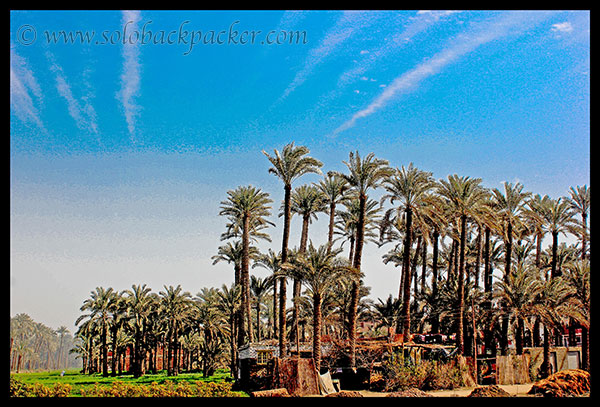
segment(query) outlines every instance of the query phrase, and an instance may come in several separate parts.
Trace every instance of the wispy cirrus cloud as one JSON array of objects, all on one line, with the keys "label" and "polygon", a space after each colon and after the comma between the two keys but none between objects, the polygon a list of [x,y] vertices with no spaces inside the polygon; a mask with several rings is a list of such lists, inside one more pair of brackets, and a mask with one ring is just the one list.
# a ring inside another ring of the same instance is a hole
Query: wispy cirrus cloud
[{"label": "wispy cirrus cloud", "polygon": [[91,102],[93,95],[91,91],[87,77],[89,73],[89,69],[84,72],[84,83],[87,87],[88,92],[79,99],[73,93],[70,82],[67,77],[63,69],[57,62],[53,54],[47,51],[46,56],[50,63],[50,70],[54,73],[55,77],[56,88],[59,94],[66,101],[69,114],[73,119],[80,130],[89,132],[94,135],[98,135],[97,114]]},{"label": "wispy cirrus cloud", "polygon": [[329,29],[318,45],[310,50],[301,69],[297,71],[296,75],[292,81],[284,91],[278,101],[281,101],[288,97],[294,90],[303,84],[320,64],[341,47],[343,43],[349,39],[356,32],[369,26],[375,20],[376,14],[364,12],[346,11],[342,15],[336,22],[333,27]]},{"label": "wispy cirrus cloud", "polygon": [[[135,142],[136,125],[136,121],[139,114],[140,108],[136,103],[136,96],[138,96],[140,88],[140,71],[141,67],[139,59],[140,54],[139,45],[137,42],[124,41],[122,52],[123,58],[123,64],[121,78],[121,87],[117,95],[117,99],[121,102],[131,140]],[[122,12],[122,25],[127,24],[132,33],[138,29],[138,23],[141,19],[141,15],[139,11],[131,11],[127,10]]]},{"label": "wispy cirrus cloud", "polygon": [[379,61],[409,42],[412,38],[425,31],[432,26],[441,21],[445,17],[457,12],[455,11],[431,11],[426,13],[417,13],[417,15],[411,18],[403,30],[390,37],[390,39],[381,44],[377,49],[361,52],[365,57],[348,69],[343,72],[339,77],[337,87],[342,87],[360,77],[375,65]]},{"label": "wispy cirrus cloud", "polygon": [[332,136],[342,132],[354,126],[359,119],[369,116],[385,106],[391,100],[397,96],[417,89],[422,81],[441,72],[446,67],[483,45],[502,38],[510,34],[515,35],[547,18],[549,14],[541,13],[533,15],[526,13],[509,13],[502,15],[494,21],[487,21],[474,29],[460,35],[445,48],[430,58],[428,58],[410,70],[400,75],[384,88],[382,92],[364,108],[355,113],[351,118],[335,129]]},{"label": "wispy cirrus cloud", "polygon": [[17,54],[13,46],[11,46],[10,63],[10,102],[11,110],[23,123],[35,123],[40,129],[45,130],[44,124],[40,118],[39,112],[36,106],[41,104],[43,100],[41,89],[32,71],[29,67],[25,59]]},{"label": "wispy cirrus cloud", "polygon": [[458,12],[453,10],[430,11],[418,11],[415,16],[409,18],[408,23],[399,31],[388,38],[376,48],[368,50],[360,50],[360,56],[361,58],[339,75],[336,87],[320,98],[317,107],[323,106],[342,94],[346,86],[359,80],[365,80],[376,81],[372,78],[368,78],[364,75],[378,65],[383,60],[396,52],[411,41],[415,37],[442,21],[448,16]]}]

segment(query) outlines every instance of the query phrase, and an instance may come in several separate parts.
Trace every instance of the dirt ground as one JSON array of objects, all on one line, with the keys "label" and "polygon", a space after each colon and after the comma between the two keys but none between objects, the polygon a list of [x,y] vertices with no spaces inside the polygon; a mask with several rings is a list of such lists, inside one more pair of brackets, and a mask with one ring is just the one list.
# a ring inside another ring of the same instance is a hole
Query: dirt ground
[{"label": "dirt ground", "polygon": [[[427,391],[428,394],[434,397],[467,397],[472,392],[475,387],[463,387],[458,389],[448,390],[441,390]],[[532,385],[530,382],[529,384],[507,385],[500,385],[498,386],[513,396],[524,397],[534,397],[526,393],[531,389]],[[386,397],[388,393],[365,391],[359,391],[365,397]]]}]

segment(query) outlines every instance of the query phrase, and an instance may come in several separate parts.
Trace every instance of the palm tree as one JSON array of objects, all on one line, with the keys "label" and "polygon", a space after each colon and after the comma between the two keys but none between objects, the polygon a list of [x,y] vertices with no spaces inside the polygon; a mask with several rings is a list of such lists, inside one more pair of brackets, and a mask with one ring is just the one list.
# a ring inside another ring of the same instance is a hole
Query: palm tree
[{"label": "palm tree", "polygon": [[550,197],[547,195],[542,196],[539,194],[535,194],[526,202],[527,206],[522,213],[526,223],[535,236],[536,242],[536,252],[535,263],[536,267],[540,268],[540,262],[542,250],[542,241],[546,232],[544,229],[544,214],[547,210],[551,201]]},{"label": "palm tree", "polygon": [[582,365],[583,369],[590,370],[590,324],[591,320],[590,309],[591,302],[590,271],[590,263],[588,259],[569,262],[565,268],[566,272],[563,275],[569,286],[574,289],[573,298],[576,302],[577,315],[575,319],[582,325]]},{"label": "palm tree", "polygon": [[413,221],[413,214],[419,211],[420,206],[422,205],[427,194],[434,187],[434,182],[431,172],[422,171],[415,167],[411,162],[407,168],[396,169],[394,175],[384,180],[383,185],[387,192],[381,199],[382,203],[389,199],[392,205],[395,201],[399,201],[399,206],[386,212],[386,219],[390,217],[391,213],[395,212],[398,218],[404,215],[405,219],[404,244],[404,250],[402,268],[403,281],[402,282],[399,296],[402,300],[403,305],[401,319],[402,333],[407,340],[410,334],[410,281],[411,273],[409,273],[411,241],[413,233],[412,225]]},{"label": "palm tree", "polygon": [[102,355],[102,373],[104,377],[108,377],[108,351],[107,338],[110,316],[115,298],[115,293],[112,287],[106,289],[102,287],[97,287],[96,290],[91,292],[91,298],[85,300],[80,310],[83,311],[89,311],[89,313],[81,315],[76,321],[77,326],[83,319],[88,318],[93,321],[100,327],[101,333]]},{"label": "palm tree", "polygon": [[115,377],[117,372],[116,368],[116,364],[118,356],[118,339],[119,332],[125,324],[127,319],[126,306],[126,302],[122,292],[115,292],[113,301],[112,302],[110,310],[111,314],[110,324],[110,328],[112,348],[111,369],[111,376]]},{"label": "palm tree", "polygon": [[[59,366],[62,359],[63,343],[64,336],[70,332],[66,326],[60,326],[56,331],[56,332],[59,336],[60,340],[59,349],[59,353],[58,362]],[[63,367],[67,365],[63,364]],[[63,363],[65,363],[64,360]]]},{"label": "palm tree", "polygon": [[508,276],[508,280],[503,280],[496,283],[496,290],[495,295],[505,305],[505,310],[514,320],[516,328],[515,333],[516,354],[521,355],[523,351],[523,338],[525,321],[532,315],[532,308],[538,293],[540,282],[536,270],[525,266],[524,264],[519,264],[514,271]]},{"label": "palm tree", "polygon": [[451,209],[452,213],[460,219],[460,240],[459,257],[458,284],[459,308],[457,317],[458,321],[456,333],[458,352],[461,356],[464,352],[463,328],[464,296],[464,279],[466,238],[467,218],[476,218],[479,211],[487,196],[487,191],[480,185],[482,180],[478,178],[462,177],[455,175],[449,175],[447,180],[440,180],[437,193],[444,198]]},{"label": "palm tree", "polygon": [[544,222],[543,227],[545,231],[551,233],[552,237],[552,252],[551,277],[553,278],[559,275],[557,268],[558,237],[560,233],[565,234],[576,230],[576,226],[569,201],[559,198],[551,200],[550,201],[547,208],[543,215]]},{"label": "palm tree", "polygon": [[550,336],[553,329],[561,326],[563,317],[577,315],[577,313],[572,311],[577,310],[573,302],[574,289],[567,284],[564,278],[557,277],[546,280],[540,280],[540,285],[533,308],[532,307],[533,314],[539,318],[544,328],[543,361],[540,371],[542,378],[546,377],[550,375]]},{"label": "palm tree", "polygon": [[225,315],[229,324],[230,354],[230,368],[233,376],[237,381],[237,348],[235,338],[235,320],[240,308],[241,290],[240,286],[234,284],[230,289],[224,284],[218,294],[219,298],[219,302],[217,306],[221,312]]},{"label": "palm tree", "polygon": [[213,266],[219,262],[224,261],[230,264],[232,263],[234,266],[234,284],[240,284],[241,262],[243,249],[241,240],[237,240],[232,243],[228,241],[226,245],[219,246],[217,254],[211,257],[213,261]]},{"label": "palm tree", "polygon": [[337,285],[339,278],[351,276],[355,280],[359,279],[359,273],[356,269],[352,269],[343,261],[335,257],[341,252],[341,248],[336,250],[330,250],[330,245],[323,245],[318,248],[314,247],[311,242],[306,253],[298,253],[294,256],[290,258],[289,262],[282,264],[282,269],[291,276],[298,279],[308,287],[312,293],[313,307],[313,356],[317,372],[320,372],[321,350],[322,312],[322,304],[323,298],[328,290]]},{"label": "palm tree", "polygon": [[328,207],[329,220],[328,237],[328,243],[331,247],[333,243],[335,220],[336,206],[344,201],[346,197],[347,185],[345,179],[335,175],[332,173],[328,173],[326,177],[322,180],[317,185],[322,194],[324,200]]},{"label": "palm tree", "polygon": [[[332,172],[332,175],[337,175],[344,178],[348,184],[358,196],[359,206],[359,215],[356,232],[356,244],[352,265],[359,273],[361,270],[361,264],[365,233],[365,222],[366,206],[368,199],[367,192],[371,189],[376,189],[384,179],[392,175],[394,171],[388,165],[388,161],[375,158],[374,154],[370,153],[362,159],[357,150],[356,154],[350,152],[348,162],[343,162],[347,167],[350,173],[346,174]],[[356,363],[356,325],[360,283],[355,281],[352,286],[352,299],[350,313],[350,325],[349,329],[350,351],[350,364],[353,368]]]},{"label": "palm tree", "polygon": [[269,290],[273,284],[274,280],[273,276],[269,276],[264,279],[257,277],[253,275],[250,282],[250,290],[254,299],[255,304],[256,308],[256,324],[257,328],[256,330],[257,334],[256,337],[257,341],[261,341],[260,316],[260,309],[263,301]]},{"label": "palm tree", "polygon": [[279,275],[280,268],[281,262],[281,255],[275,253],[272,249],[268,249],[268,253],[258,255],[255,260],[252,267],[263,267],[271,271],[272,284],[273,288],[273,337],[277,338],[278,333],[277,324],[278,321],[277,316],[278,311],[277,306],[277,275]]},{"label": "palm tree", "polygon": [[[250,300],[249,264],[250,256],[250,242],[253,225],[259,225],[274,224],[264,218],[270,215],[269,204],[273,202],[269,197],[268,193],[262,191],[258,188],[251,186],[247,186],[228,191],[228,199],[221,202],[221,210],[219,214],[227,217],[233,222],[239,222],[242,226],[242,254],[240,276],[240,281],[242,289],[242,309],[245,314],[244,321],[239,328],[240,333],[239,340],[241,345],[246,340],[253,341],[253,333],[251,317]],[[247,331],[245,326],[247,323]]]},{"label": "palm tree", "polygon": [[[343,201],[346,210],[338,210],[334,233],[340,236],[334,240],[334,242],[340,239],[344,239],[341,244],[342,248],[346,240],[349,242],[349,262],[353,261],[356,243],[357,229],[360,216],[360,203],[355,195],[349,194]],[[380,205],[375,199],[368,199],[365,206],[364,223],[364,243],[372,242],[378,245],[378,236],[376,232],[380,218]]]},{"label": "palm tree", "polygon": [[585,184],[583,187],[577,186],[576,188],[570,187],[570,196],[569,202],[572,210],[581,215],[581,234],[582,248],[581,259],[585,259],[587,254],[587,219],[590,206],[590,189]]},{"label": "palm tree", "polygon": [[173,351],[177,351],[179,331],[188,315],[191,304],[191,294],[188,292],[182,292],[182,288],[179,284],[177,287],[169,286],[164,286],[165,291],[158,292],[161,299],[160,304],[163,316],[169,324],[169,330],[167,336],[167,376],[178,375],[179,365],[179,357],[173,358]]},{"label": "palm tree", "polygon": [[140,377],[143,373],[142,358],[144,354],[143,345],[144,328],[148,317],[152,311],[152,305],[154,297],[150,288],[144,285],[132,285],[131,290],[125,290],[127,306],[127,311],[130,316],[130,322],[133,328],[134,344],[133,361],[132,365],[134,377]]},{"label": "palm tree", "polygon": [[390,294],[385,302],[378,298],[379,303],[374,304],[373,307],[375,316],[379,323],[377,327],[385,326],[387,329],[388,338],[390,335],[390,329],[395,323],[398,317],[401,305],[400,299],[394,299],[392,295]]},{"label": "palm tree", "polygon": [[[310,151],[306,146],[294,146],[294,141],[284,146],[281,153],[276,149],[274,149],[274,156],[270,155],[263,150],[262,152],[268,159],[273,166],[269,168],[268,172],[280,178],[284,185],[284,221],[281,256],[281,262],[286,263],[288,256],[288,250],[291,215],[291,193],[293,181],[306,174],[311,173],[321,174],[322,162],[308,155]],[[281,357],[286,357],[286,323],[285,319],[286,299],[286,283],[284,277],[280,279],[279,324],[279,348]]]},{"label": "palm tree", "polygon": [[[326,205],[323,199],[323,196],[318,188],[313,185],[303,185],[293,190],[291,198],[291,213],[300,215],[302,218],[302,224],[300,245],[298,251],[302,254],[306,249],[308,238],[309,225],[312,223],[313,219],[317,219],[317,213],[322,212],[326,210]],[[296,346],[299,347],[298,315],[299,307],[298,303],[301,289],[299,280],[294,280],[293,289],[293,302],[292,325],[291,338],[296,341]]]}]

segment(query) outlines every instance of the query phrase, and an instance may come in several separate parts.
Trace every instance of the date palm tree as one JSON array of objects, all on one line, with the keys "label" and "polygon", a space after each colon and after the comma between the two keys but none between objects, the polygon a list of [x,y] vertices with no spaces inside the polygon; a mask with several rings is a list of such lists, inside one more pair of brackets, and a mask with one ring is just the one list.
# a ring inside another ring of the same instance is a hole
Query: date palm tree
[{"label": "date palm tree", "polygon": [[347,278],[349,277],[356,281],[360,278],[359,272],[355,269],[348,266],[347,262],[336,257],[341,252],[341,248],[336,250],[330,250],[329,245],[323,245],[315,248],[311,242],[305,253],[297,253],[290,258],[288,262],[282,264],[283,271],[292,277],[298,279],[309,288],[312,293],[313,311],[313,356],[317,372],[320,372],[321,353],[322,309],[322,303],[324,295],[335,286],[342,277]]},{"label": "date palm tree", "polygon": [[537,274],[536,270],[526,266],[520,263],[509,276],[501,281],[496,282],[495,297],[499,299],[505,306],[505,311],[514,321],[515,328],[514,333],[516,348],[516,354],[520,356],[523,352],[523,338],[525,321],[533,314],[532,310],[539,288],[540,281]]},{"label": "date palm tree", "polygon": [[88,313],[82,315],[77,319],[75,324],[78,325],[81,320],[88,318],[96,323],[100,327],[101,333],[102,365],[102,373],[104,377],[108,377],[108,333],[111,311],[114,303],[115,295],[114,289],[110,286],[107,290],[103,287],[97,287],[91,294],[90,298],[85,300],[80,309],[83,312],[88,311]]},{"label": "date palm tree", "polygon": [[581,258],[585,260],[587,253],[587,219],[590,206],[590,189],[585,184],[583,187],[579,186],[570,188],[570,197],[569,202],[572,210],[581,216],[581,235],[582,249]]},{"label": "date palm tree", "polygon": [[543,280],[540,279],[540,289],[538,290],[532,313],[539,318],[544,328],[543,353],[543,361],[540,369],[541,377],[544,378],[550,375],[550,352],[551,332],[556,328],[562,325],[562,320],[568,316],[574,316],[576,308],[573,303],[573,297],[575,290],[567,284],[566,280],[560,277]]},{"label": "date palm tree", "polygon": [[401,169],[396,169],[395,173],[383,181],[383,185],[387,193],[381,199],[382,203],[389,200],[391,204],[398,201],[399,205],[387,211],[384,219],[389,219],[394,213],[397,218],[404,216],[405,221],[404,242],[404,248],[402,268],[403,281],[401,287],[399,298],[402,298],[402,312],[400,318],[403,324],[398,324],[402,329],[402,333],[408,340],[410,333],[410,281],[411,273],[409,272],[410,260],[410,252],[412,244],[413,226],[413,214],[419,211],[420,207],[424,204],[424,199],[435,184],[432,173],[423,171],[415,167],[410,163],[408,167],[401,166]]},{"label": "date palm tree", "polygon": [[385,302],[378,297],[378,302],[373,305],[374,314],[376,319],[378,322],[378,327],[386,326],[387,330],[388,338],[390,335],[390,331],[392,327],[395,323],[398,317],[401,305],[400,299],[394,299],[392,295],[390,294]]},{"label": "date palm tree", "polygon": [[[531,194],[523,191],[524,186],[519,183],[513,184],[505,181],[503,192],[496,188],[492,189],[492,204],[498,218],[504,240],[505,256],[504,280],[508,282],[512,268],[513,238],[515,234],[515,229],[521,227],[522,223],[521,215],[524,209],[528,199]],[[502,322],[502,338],[501,349],[503,356],[508,352],[508,317],[506,314]]]},{"label": "date palm tree", "polygon": [[280,270],[281,262],[281,255],[276,253],[270,248],[267,253],[258,255],[253,263],[253,268],[258,267],[262,267],[271,271],[272,284],[273,290],[273,338],[278,338],[278,321],[277,314],[278,316],[277,297],[277,276]]},{"label": "date palm tree", "polygon": [[241,307],[241,289],[239,285],[233,284],[230,288],[223,284],[221,290],[218,292],[219,300],[217,307],[226,317],[228,322],[229,328],[230,352],[230,369],[233,377],[237,381],[237,350],[235,328],[236,315]]},{"label": "date palm tree", "polygon": [[177,287],[169,286],[164,286],[164,291],[160,291],[159,295],[161,299],[160,305],[163,316],[168,322],[169,328],[167,336],[167,376],[177,375],[179,370],[179,358],[173,357],[173,353],[178,349],[178,343],[179,333],[190,310],[191,304],[191,294],[188,292],[182,292],[182,288],[179,284]]},{"label": "date palm tree", "polygon": [[217,254],[211,257],[214,265],[222,261],[229,263],[234,265],[234,283],[239,285],[241,270],[242,248],[242,244],[241,240],[237,240],[233,242],[227,242],[227,244],[219,247]]},{"label": "date palm tree", "polygon": [[[301,237],[299,249],[299,253],[303,253],[306,249],[308,238],[309,225],[312,223],[313,219],[317,219],[317,213],[326,211],[326,205],[323,199],[323,196],[318,188],[313,185],[303,185],[293,190],[291,198],[291,213],[300,215],[302,219]],[[292,340],[296,340],[296,346],[299,346],[298,316],[299,306],[298,302],[300,296],[301,284],[299,280],[295,279],[293,285],[293,298],[292,329],[291,334]]]},{"label": "date palm tree", "polygon": [[[282,243],[281,258],[282,263],[287,262],[291,215],[291,199],[292,183],[301,176],[310,173],[314,173],[321,174],[322,162],[308,155],[310,151],[306,146],[294,146],[294,141],[284,146],[281,153],[276,149],[274,149],[274,155],[270,155],[263,150],[263,154],[267,157],[272,166],[269,168],[268,172],[278,177],[284,183],[284,222]],[[280,278],[279,303],[280,308],[279,313],[279,349],[281,358],[286,356],[286,317],[285,313],[286,305],[286,286],[285,277]]]},{"label": "date palm tree", "polygon": [[[349,242],[349,261],[353,260],[356,243],[357,229],[359,219],[360,207],[360,203],[357,197],[350,193],[342,202],[346,209],[337,211],[334,235],[335,234],[340,236],[333,240],[335,241],[342,239],[342,248],[346,240]],[[364,225],[364,243],[372,242],[378,245],[378,235],[376,232],[380,219],[380,205],[375,199],[368,199],[365,206]]]},{"label": "date palm tree", "polygon": [[58,361],[59,369],[61,366],[61,361],[63,362],[63,366],[61,367],[65,367],[66,365],[65,361],[62,361],[63,345],[64,336],[70,332],[66,326],[60,326],[56,331],[56,332],[59,336],[60,343],[59,344],[59,350]]},{"label": "date palm tree", "polygon": [[259,277],[252,275],[250,283],[250,290],[253,297],[256,309],[256,340],[261,342],[260,315],[260,309],[264,299],[273,284],[274,279],[273,276],[269,276],[263,279]]},{"label": "date palm tree", "polygon": [[240,274],[240,282],[242,289],[242,308],[245,315],[244,320],[239,329],[240,337],[239,335],[240,346],[246,340],[253,341],[253,331],[251,318],[249,264],[251,251],[250,246],[251,233],[259,225],[274,225],[269,221],[264,218],[269,216],[271,207],[268,205],[273,202],[269,197],[269,194],[251,185],[228,191],[228,199],[221,202],[221,210],[219,214],[226,216],[233,222],[239,222],[242,226],[242,234],[241,238],[242,244],[242,254]]},{"label": "date palm tree", "polygon": [[343,202],[346,197],[347,184],[344,178],[335,175],[329,172],[317,185],[323,196],[324,201],[328,206],[329,221],[328,236],[328,244],[332,247],[334,239],[334,232],[336,207]]},{"label": "date palm tree", "polygon": [[568,231],[572,233],[577,231],[576,223],[573,217],[574,213],[571,209],[571,205],[569,201],[562,198],[550,200],[547,208],[544,212],[543,217],[544,220],[543,227],[545,231],[550,233],[552,237],[552,253],[551,274],[551,278],[558,276],[557,262],[558,238],[561,233],[565,235]]},{"label": "date palm tree", "polygon": [[[356,232],[356,240],[352,267],[361,272],[362,255],[365,233],[365,222],[366,206],[368,199],[368,193],[370,189],[376,189],[381,183],[385,179],[393,174],[393,169],[388,166],[388,161],[376,158],[373,152],[361,159],[357,150],[356,153],[350,152],[348,162],[343,162],[349,170],[349,174],[332,172],[332,175],[338,175],[345,179],[349,186],[358,197],[359,207],[359,215]],[[356,364],[356,328],[360,283],[355,281],[352,285],[352,297],[350,313],[349,317],[350,321],[349,331],[350,351],[350,364],[353,368]]]},{"label": "date palm tree", "polygon": [[133,329],[134,344],[133,361],[132,365],[134,377],[139,377],[143,374],[142,369],[142,358],[145,353],[143,349],[143,342],[144,330],[146,323],[148,317],[152,311],[152,307],[154,299],[154,295],[149,287],[145,284],[141,285],[132,285],[131,290],[125,290],[127,305],[127,311],[130,317],[130,323]]},{"label": "date palm tree", "polygon": [[458,298],[457,333],[456,333],[458,352],[461,356],[464,352],[464,332],[463,328],[464,308],[464,279],[467,220],[476,218],[487,196],[487,191],[482,187],[480,178],[460,177],[456,174],[448,176],[447,180],[440,180],[437,189],[437,193],[445,199],[452,212],[459,220],[460,239],[459,256],[459,266],[457,279],[458,285]]},{"label": "date palm tree", "polygon": [[590,370],[590,327],[591,317],[590,313],[591,299],[590,274],[590,263],[588,259],[570,262],[565,268],[566,272],[563,275],[569,286],[574,289],[573,298],[576,303],[578,316],[575,319],[582,325],[582,365],[583,369]]}]

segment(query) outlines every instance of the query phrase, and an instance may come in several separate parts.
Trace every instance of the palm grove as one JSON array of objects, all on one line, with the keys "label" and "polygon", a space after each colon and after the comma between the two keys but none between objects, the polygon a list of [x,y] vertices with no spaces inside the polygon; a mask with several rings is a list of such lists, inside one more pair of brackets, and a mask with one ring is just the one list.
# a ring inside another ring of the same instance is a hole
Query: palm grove
[{"label": "palm grove", "polygon": [[[510,339],[519,355],[525,346],[544,346],[541,376],[550,374],[549,347],[562,344],[562,327],[568,326],[570,344],[575,343],[575,327],[582,329],[582,367],[589,370],[590,312],[589,217],[590,189],[586,186],[572,187],[564,197],[554,199],[525,191],[523,185],[505,182],[502,188],[485,189],[480,178],[452,175],[440,180],[411,164],[397,168],[371,154],[349,153],[346,172],[322,171],[323,163],[310,156],[309,148],[291,143],[272,153],[262,152],[270,164],[268,171],[281,181],[285,197],[278,210],[284,226],[278,233],[270,219],[274,203],[268,193],[250,184],[228,191],[218,214],[228,220],[214,261],[231,264],[235,279],[231,286],[204,288],[195,296],[171,285],[156,293],[143,283],[123,292],[98,287],[84,303],[77,323],[78,353],[83,362],[83,371],[115,375],[121,372],[126,351],[130,356],[131,370],[136,377],[157,369],[156,356],[162,351],[168,375],[192,369],[211,375],[218,366],[228,365],[235,378],[239,348],[246,343],[266,339],[277,340],[280,356],[287,356],[288,349],[302,341],[312,341],[314,361],[319,368],[321,361],[321,338],[325,334],[346,344],[349,366],[356,366],[357,322],[374,321],[377,335],[394,329],[405,338],[416,332],[441,333],[454,336],[458,354],[472,355],[475,341],[495,353],[508,354]],[[400,287],[385,300],[372,301],[363,280],[362,255],[367,244],[390,247],[381,260],[400,268]],[[316,248],[309,237],[310,224],[322,213],[328,222],[327,242]],[[271,242],[269,231],[282,234],[281,247],[261,253],[257,246],[259,241]],[[290,245],[290,226],[293,215],[301,219],[300,245]],[[323,177],[316,183],[298,185],[303,176],[310,173]],[[263,267],[271,272],[264,280],[251,274],[250,268]],[[384,192],[379,202],[372,197],[374,189]],[[569,235],[575,243],[568,245],[560,240]],[[544,248],[542,242],[546,237],[551,241]]]}]

